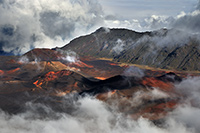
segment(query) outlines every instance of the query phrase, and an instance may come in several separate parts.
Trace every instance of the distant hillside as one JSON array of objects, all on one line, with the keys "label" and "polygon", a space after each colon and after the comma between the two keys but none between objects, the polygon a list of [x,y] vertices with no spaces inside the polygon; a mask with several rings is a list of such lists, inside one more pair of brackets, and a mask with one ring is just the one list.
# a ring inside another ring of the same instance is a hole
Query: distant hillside
[{"label": "distant hillside", "polygon": [[200,70],[199,62],[200,58],[200,53],[198,36],[194,34],[189,34],[179,30],[171,29],[172,30],[162,29],[157,31],[147,32],[136,32],[131,30],[125,29],[111,29],[101,28],[92,33],[92,34],[80,37],[73,40],[68,44],[59,49],[66,50],[70,50],[75,51],[78,55],[85,56],[93,56],[98,57],[111,58],[115,61],[120,62],[131,63],[135,64],[148,65],[154,67],[169,69],[185,70],[189,71]]}]

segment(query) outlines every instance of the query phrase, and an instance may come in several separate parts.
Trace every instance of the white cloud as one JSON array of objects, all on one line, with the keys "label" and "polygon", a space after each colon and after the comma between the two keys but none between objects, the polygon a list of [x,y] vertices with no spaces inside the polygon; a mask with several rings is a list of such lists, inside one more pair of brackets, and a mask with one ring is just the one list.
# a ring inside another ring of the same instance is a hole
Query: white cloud
[{"label": "white cloud", "polygon": [[68,62],[71,63],[79,62],[79,56],[73,51],[65,51],[59,50],[59,51],[62,55],[60,58],[63,60]]},{"label": "white cloud", "polygon": [[[99,2],[102,3],[101,1],[95,0],[79,0],[75,1],[69,0],[54,1],[40,0],[31,1],[25,0],[15,0],[17,1],[9,0],[1,0],[0,5],[0,50],[3,50],[5,52],[11,52],[15,54],[21,54],[26,52],[31,49],[36,47],[41,48],[52,48],[58,46],[63,46],[67,43],[73,38],[95,31],[98,27],[102,26],[114,28],[126,28],[138,31],[154,30],[159,29],[164,27],[171,28],[175,28],[184,29],[187,31],[195,32],[195,33],[200,31],[199,24],[199,5],[194,12],[188,13],[189,11],[182,10],[178,15],[178,11],[174,15],[166,14],[157,14],[153,12],[148,11],[147,16],[140,18],[134,17],[135,12],[132,17],[120,17],[119,15],[111,14],[105,14]],[[194,4],[194,1],[190,2],[184,1],[181,6],[187,3],[191,5]],[[142,7],[143,6],[136,1],[134,1]],[[180,3],[180,0],[173,2]],[[157,0],[158,5],[164,3],[159,3]],[[171,5],[173,1],[170,1]],[[157,2],[155,0],[153,3]],[[117,9],[120,10],[121,8]]]},{"label": "white cloud", "polygon": [[[137,17],[135,16],[134,19],[131,18],[127,19],[122,19],[118,16],[112,19],[105,20],[105,23],[107,27],[115,27],[126,28],[138,31],[148,31],[157,30],[163,28],[174,28],[184,30],[184,32],[199,33],[200,30],[199,25],[200,16],[199,9],[199,3],[197,6],[187,10],[184,7],[182,10],[176,11],[173,15],[171,14],[166,14],[161,11],[161,12],[158,10],[162,10],[156,8],[152,11],[147,11],[144,13],[149,14],[144,17]],[[170,2],[165,4],[167,4],[171,3],[173,7],[177,3],[181,4],[185,3],[192,5],[198,1],[191,1],[191,3],[187,1],[181,2],[183,1],[168,1]],[[158,4],[155,6],[157,6],[162,3],[163,4],[162,2],[160,3],[156,0],[152,2],[153,3],[157,1]],[[130,9],[130,12],[134,12],[134,9]],[[157,13],[153,12],[154,10],[160,13]],[[143,3],[144,3],[148,1],[144,0]],[[131,3],[133,2],[129,1],[130,4],[133,4]],[[149,4],[151,4],[152,3],[150,1]],[[140,11],[142,8],[142,6],[139,7],[141,8]],[[159,14],[162,12],[164,14]],[[161,5],[159,6],[163,6],[165,5]],[[134,14],[133,14],[132,18],[134,16]],[[147,13],[149,12],[150,14]]]},{"label": "white cloud", "polygon": [[200,92],[200,77],[196,77],[194,78],[191,77],[187,78],[188,79],[182,81],[181,83],[176,85],[177,91],[186,97],[189,102],[192,102],[194,105],[199,107],[200,109],[200,96],[199,98]]},{"label": "white cloud", "polygon": [[29,63],[29,60],[27,56],[23,56],[19,58],[19,62],[22,63],[26,63],[24,64]]},{"label": "white cloud", "polygon": [[185,16],[187,14],[183,11],[180,11],[182,12],[178,15],[177,16],[178,19]]},{"label": "white cloud", "polygon": [[99,0],[102,5],[103,5],[103,9],[110,14],[112,14],[121,18],[126,19],[132,19],[132,18],[136,19],[141,20],[150,16],[153,15],[162,16],[160,15],[169,16],[176,16],[178,12],[185,11],[187,14],[198,0],[189,0],[191,1],[185,0],[167,0],[169,1],[161,0],[150,0],[152,1],[146,0]]},{"label": "white cloud", "polygon": [[190,132],[198,133],[200,131],[200,127],[199,126],[200,120],[197,118],[196,117],[200,115],[200,108],[193,107],[187,104],[185,105],[180,106],[170,114],[169,118],[169,122],[171,122],[173,118],[174,122],[172,122],[176,124],[178,123],[182,123],[183,126],[189,128],[187,129],[191,131]]},{"label": "white cloud", "polygon": [[199,23],[200,19],[200,11],[198,10],[196,10],[191,13],[184,15],[182,15],[182,17],[177,16],[179,17],[171,24],[172,26],[173,27],[184,30],[188,32],[195,33],[199,33],[200,29]]},{"label": "white cloud", "polygon": [[128,76],[134,76],[140,78],[142,78],[144,75],[144,70],[143,70],[139,68],[134,66],[131,66],[126,69],[125,70],[123,73],[123,75]]},{"label": "white cloud", "polygon": [[118,39],[115,44],[116,45],[112,48],[112,52],[113,51],[118,54],[119,54],[124,50],[125,42],[124,42],[120,39]]},{"label": "white cloud", "polygon": [[10,0],[0,2],[0,37],[0,42],[2,49],[6,52],[12,52],[16,54],[20,54],[26,52],[31,49],[37,47],[43,47],[50,48],[58,46],[63,46],[71,39],[82,34],[86,34],[91,30],[98,27],[103,21],[102,17],[103,13],[101,6],[96,0],[80,0],[76,1],[66,0],[57,1],[49,0],[37,0],[33,1],[25,0],[15,0],[17,1]]},{"label": "white cloud", "polygon": [[[61,107],[65,109],[66,113],[56,112],[49,107],[39,103],[27,103],[26,105],[28,110],[22,113],[13,115],[9,115],[2,111],[0,111],[0,132],[5,133],[15,132],[18,133],[33,133],[37,132],[50,133],[62,133],[66,132],[71,133],[77,132],[82,133],[96,133],[100,132],[111,133],[133,133],[131,132],[144,133],[146,132],[151,133],[175,133],[179,132],[184,133],[198,133],[200,130],[199,125],[200,121],[198,117],[196,117],[200,115],[200,106],[197,104],[194,105],[194,99],[199,103],[200,83],[199,85],[200,78],[198,77],[186,79],[179,83],[175,85],[176,90],[183,96],[183,99],[180,99],[182,104],[181,104],[173,111],[167,115],[163,122],[162,126],[156,126],[150,121],[144,118],[140,118],[136,120],[128,117],[118,111],[116,107],[112,105],[107,105],[107,104],[92,97],[87,96],[83,98],[75,98],[75,100],[73,96],[67,96],[63,97],[62,103]],[[166,98],[171,97],[171,94],[166,94],[165,92],[159,91],[156,87],[153,90],[146,93],[142,91],[134,92],[133,98],[129,101],[135,106],[142,104],[142,99],[151,96],[152,100],[162,98]]]},{"label": "white cloud", "polygon": [[[29,104],[29,111],[16,115],[9,115],[3,112],[0,112],[0,131],[3,133],[8,133],[12,132],[19,133],[33,133],[37,132],[50,133],[66,133],[64,132],[72,133],[76,132],[83,133],[97,133],[101,132],[108,133],[122,133],[120,132],[129,133],[134,133],[132,132],[141,133],[146,133],[144,132],[153,133],[175,133],[179,132],[184,133],[191,133],[192,131],[182,123],[178,122],[174,119],[168,120],[168,125],[161,128],[156,126],[148,120],[143,118],[139,118],[138,120],[134,120],[123,115],[110,108],[104,103],[91,97],[86,97],[80,99],[76,101],[71,102],[71,106],[75,106],[75,110],[74,110],[68,114],[62,113],[57,113],[52,110],[48,107],[44,105],[40,104]],[[44,114],[47,114],[50,116],[48,117],[43,117]],[[42,110],[45,111],[43,114],[38,113]],[[56,118],[52,116],[57,116]]]}]

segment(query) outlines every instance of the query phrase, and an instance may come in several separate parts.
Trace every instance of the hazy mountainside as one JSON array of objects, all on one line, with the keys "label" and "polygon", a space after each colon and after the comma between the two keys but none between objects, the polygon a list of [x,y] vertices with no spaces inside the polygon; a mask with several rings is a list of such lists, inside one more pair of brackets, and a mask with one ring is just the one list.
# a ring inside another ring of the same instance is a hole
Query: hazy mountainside
[{"label": "hazy mountainside", "polygon": [[171,29],[172,30],[162,29],[157,31],[149,32],[143,32],[141,33],[125,29],[111,29],[101,28],[92,33],[92,34],[80,37],[73,40],[68,44],[59,49],[66,50],[70,50],[75,51],[78,55],[85,56],[93,56],[98,57],[111,58],[115,61],[136,64],[145,65],[162,68],[182,70],[190,70],[188,71],[200,70],[199,64],[200,54],[198,35],[193,34],[185,33],[179,30]]}]

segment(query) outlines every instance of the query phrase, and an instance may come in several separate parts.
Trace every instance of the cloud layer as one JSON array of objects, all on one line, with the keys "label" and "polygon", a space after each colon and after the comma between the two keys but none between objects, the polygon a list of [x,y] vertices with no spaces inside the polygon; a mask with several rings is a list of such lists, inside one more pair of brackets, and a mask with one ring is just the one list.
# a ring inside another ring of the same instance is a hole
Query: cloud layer
[{"label": "cloud layer", "polygon": [[200,27],[198,23],[200,19],[200,6],[199,2],[193,12],[188,13],[183,11],[179,13],[179,15],[175,16],[159,15],[151,13],[152,15],[142,20],[135,18],[125,18],[118,16],[114,14],[105,13],[102,6],[98,0],[54,0],[37,0],[33,1],[23,0],[1,0],[0,3],[0,51],[16,54],[22,54],[34,48],[53,48],[57,46],[59,47],[63,46],[67,43],[72,39],[81,35],[87,34],[91,32],[96,30],[100,26],[120,28],[126,28],[138,31],[154,30],[159,29],[164,27],[171,28],[176,28],[191,32],[196,33],[200,31]]},{"label": "cloud layer", "polygon": [[[149,7],[149,8],[153,8],[151,13],[149,10],[149,15],[146,14],[148,14],[147,10],[145,13],[142,13],[148,16],[141,19],[141,17],[130,18],[126,19],[121,19],[115,16],[111,17],[110,15],[105,21],[106,25],[108,25],[108,27],[118,27],[127,28],[139,31],[154,30],[156,30],[162,28],[175,28],[195,33],[200,31],[199,25],[198,23],[200,19],[200,2],[196,3],[196,6],[190,9],[190,11],[183,11],[177,12],[174,14],[161,14],[154,12],[153,12],[155,7],[154,6],[156,5],[159,6],[160,4],[161,8],[163,6],[165,7],[163,2],[159,2],[157,1],[155,0],[151,3],[148,4],[150,4],[154,3],[156,4],[153,6],[151,4]],[[168,2],[174,5],[175,4],[183,4],[184,2],[187,3],[186,1],[182,2],[183,1],[170,1]],[[155,11],[159,12],[162,9],[155,9]],[[133,6],[135,6],[133,3],[129,1],[130,4],[133,4]],[[136,3],[136,5],[140,3],[135,1]],[[146,0],[143,1],[147,3],[148,3]],[[129,7],[127,4],[127,8]],[[158,3],[157,5],[156,3],[156,2]],[[130,10],[131,11],[135,9]],[[139,12],[141,10],[140,8]]]},{"label": "cloud layer", "polygon": [[58,46],[62,46],[71,39],[82,34],[88,33],[88,31],[102,23],[102,18],[103,12],[100,4],[95,0],[79,0],[75,1],[69,0],[61,0],[57,1],[53,0],[43,0],[41,1],[37,0],[33,1],[25,0],[15,0],[17,1],[9,0],[1,0],[0,5],[0,46],[0,50],[7,52],[11,52],[15,54],[20,54],[26,52],[31,49],[37,47],[46,47],[50,48]]},{"label": "cloud layer", "polygon": [[[3,133],[15,132],[18,133],[33,133],[37,132],[50,133],[66,133],[64,132],[72,133],[76,132],[83,133],[97,133],[101,132],[108,133],[133,133],[131,132],[142,133],[146,132],[153,133],[175,133],[179,132],[184,133],[196,133],[200,131],[199,126],[198,127],[199,121],[198,116],[200,112],[199,107],[192,107],[189,103],[179,107],[168,115],[162,127],[156,126],[150,121],[142,117],[136,120],[130,118],[117,111],[116,107],[111,106],[107,106],[107,104],[92,97],[79,98],[78,101],[74,99],[70,95],[63,98],[63,103],[62,107],[67,109],[66,105],[72,107],[73,111],[66,113],[61,113],[55,112],[50,108],[42,104],[36,103],[27,103],[26,105],[28,109],[26,112],[16,115],[11,115],[7,114],[2,111],[0,113],[0,131]],[[164,98],[168,95],[155,89],[147,95],[157,98]],[[135,97],[129,101],[135,104],[138,104],[140,97],[141,92]],[[197,84],[195,79],[190,79],[182,82],[181,84],[177,85],[179,87],[183,85],[187,82],[189,83],[194,82]],[[191,90],[196,89],[194,85]],[[42,111],[44,113],[39,113]]]}]

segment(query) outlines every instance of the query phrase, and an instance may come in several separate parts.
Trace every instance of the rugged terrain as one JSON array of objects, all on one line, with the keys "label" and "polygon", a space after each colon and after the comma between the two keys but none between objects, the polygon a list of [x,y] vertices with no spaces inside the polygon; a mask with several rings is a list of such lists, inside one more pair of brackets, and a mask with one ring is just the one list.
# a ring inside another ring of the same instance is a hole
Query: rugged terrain
[{"label": "rugged terrain", "polygon": [[185,70],[189,71],[193,70],[200,70],[199,65],[199,60],[200,52],[199,45],[200,43],[198,35],[193,34],[174,29],[162,29],[157,31],[149,32],[136,32],[131,30],[123,29],[114,29],[100,28],[92,34],[80,37],[73,40],[68,44],[61,48],[63,50],[70,50],[75,51],[78,55],[101,57],[110,58],[114,61],[121,62],[136,64],[145,65],[167,69]]},{"label": "rugged terrain", "polygon": [[[163,29],[160,31],[139,33],[123,29],[112,29],[108,31],[104,28],[100,28],[96,32],[86,36],[75,39],[63,48],[47,49],[34,49],[21,56],[1,56],[0,61],[0,108],[4,111],[11,114],[16,114],[27,111],[27,103],[40,103],[49,107],[53,110],[59,112],[70,113],[76,110],[71,101],[84,97],[91,96],[101,101],[105,102],[108,107],[117,109],[117,111],[122,113],[127,117],[134,119],[142,117],[146,118],[158,124],[164,119],[167,114],[173,111],[176,107],[185,102],[184,95],[176,89],[176,85],[180,83],[188,77],[195,77],[199,76],[199,71],[198,61],[199,55],[197,45],[199,44],[192,39],[188,43],[178,47],[163,47],[154,54],[146,55],[152,44],[144,43],[138,43],[135,47],[133,42],[137,42],[141,38],[145,36],[153,37],[158,36],[165,36],[169,31]],[[123,50],[117,51],[112,48],[122,43]],[[68,95],[72,95],[71,99],[65,99]],[[37,109],[40,111],[45,114],[41,109]],[[191,70],[190,72],[182,70]],[[169,68],[167,69],[160,69],[162,68]]]}]

